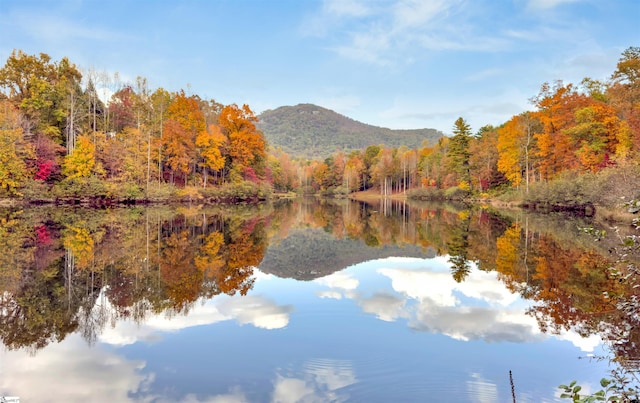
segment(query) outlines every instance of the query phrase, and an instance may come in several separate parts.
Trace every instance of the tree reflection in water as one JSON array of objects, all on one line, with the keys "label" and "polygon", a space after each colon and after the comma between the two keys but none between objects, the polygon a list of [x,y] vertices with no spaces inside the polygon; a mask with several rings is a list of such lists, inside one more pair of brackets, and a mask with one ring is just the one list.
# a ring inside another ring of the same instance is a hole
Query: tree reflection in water
[{"label": "tree reflection in water", "polygon": [[[167,207],[102,210],[73,210],[57,208],[34,208],[21,211],[2,210],[0,216],[0,281],[0,339],[9,349],[28,348],[34,352],[76,330],[91,344],[106,327],[124,317],[141,324],[148,315],[186,315],[198,300],[222,294],[246,296],[254,286],[254,268],[270,263],[263,260],[270,244],[277,257],[278,275],[295,278],[301,268],[315,268],[300,275],[302,280],[322,276],[371,257],[371,249],[389,254],[403,248],[424,255],[448,255],[454,280],[462,283],[474,266],[485,272],[495,271],[510,290],[534,302],[529,314],[536,318],[542,331],[555,332],[572,329],[584,337],[596,334],[611,342],[616,356],[638,361],[640,333],[636,316],[615,304],[621,298],[638,298],[639,289],[619,280],[607,269],[612,265],[608,252],[613,243],[595,242],[577,229],[592,224],[578,219],[558,219],[521,213],[497,213],[481,208],[387,202],[384,208],[346,201],[297,200],[270,205],[171,209]],[[321,229],[329,239],[289,241],[289,235],[301,227]]]}]

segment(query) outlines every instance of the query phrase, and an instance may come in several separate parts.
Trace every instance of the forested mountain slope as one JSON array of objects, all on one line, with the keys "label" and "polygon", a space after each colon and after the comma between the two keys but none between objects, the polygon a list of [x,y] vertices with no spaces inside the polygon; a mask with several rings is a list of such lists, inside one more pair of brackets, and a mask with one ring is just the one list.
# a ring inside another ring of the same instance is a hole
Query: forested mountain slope
[{"label": "forested mountain slope", "polygon": [[425,140],[430,144],[435,144],[444,133],[434,129],[394,130],[370,125],[359,122],[325,108],[311,104],[300,104],[295,106],[285,106],[272,110],[267,110],[258,116],[259,120],[258,128],[263,132],[269,144],[281,148],[292,156],[301,156],[311,158],[323,158],[328,156],[338,149],[345,151],[358,149],[362,150],[371,145],[383,145],[394,148],[404,145],[411,148],[420,147]]}]

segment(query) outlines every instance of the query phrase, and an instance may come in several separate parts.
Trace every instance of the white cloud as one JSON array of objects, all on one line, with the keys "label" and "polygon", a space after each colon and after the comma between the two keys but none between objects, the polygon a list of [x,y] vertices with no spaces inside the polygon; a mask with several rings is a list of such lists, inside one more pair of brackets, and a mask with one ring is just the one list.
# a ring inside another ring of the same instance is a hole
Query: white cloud
[{"label": "white cloud", "polygon": [[558,340],[564,340],[568,341],[585,352],[593,352],[598,346],[602,344],[601,338],[595,334],[585,338],[575,332],[571,331],[567,331],[563,330],[560,334],[555,336]]},{"label": "white cloud", "polygon": [[[23,350],[17,351],[0,351],[0,391],[8,395],[20,397],[21,401],[37,402],[52,401],[69,402],[121,402],[138,401],[142,402],[215,403],[242,403],[250,401],[241,387],[231,387],[227,393],[205,396],[188,393],[176,399],[169,399],[153,391],[154,373],[143,374],[146,365],[144,361],[127,359],[111,350],[96,346],[91,347],[77,334],[72,334],[60,343],[50,345],[39,352],[36,359]],[[357,382],[350,360],[315,359],[306,362],[300,372],[283,376],[276,373],[273,385],[272,401],[284,403],[291,402],[346,402],[350,396],[339,390]],[[36,388],[33,382],[34,378],[38,380]]]},{"label": "white cloud", "polygon": [[224,315],[235,318],[238,323],[243,324],[251,324],[256,327],[266,329],[278,329],[286,327],[289,321],[289,315],[293,310],[293,306],[289,305],[285,306],[278,306],[272,301],[263,297],[253,296],[245,296],[241,298],[227,299],[218,306],[220,312]]},{"label": "white cloud", "polygon": [[359,299],[358,303],[365,313],[370,313],[375,314],[378,319],[389,322],[395,321],[397,318],[406,316],[403,309],[405,305],[405,299],[396,296],[388,293],[375,293],[372,297]]},{"label": "white cloud", "polygon": [[[42,402],[46,401],[75,402],[100,401],[121,402],[129,401],[128,393],[144,390],[153,379],[153,375],[142,375],[141,372],[145,365],[144,361],[131,361],[110,351],[91,347],[77,334],[71,334],[61,343],[53,344],[38,352],[37,360],[22,351],[0,351],[0,390],[7,394],[19,396],[24,402]],[[37,387],[34,387],[34,380],[37,380]],[[68,383],[64,380],[74,380]]]},{"label": "white cloud", "polygon": [[372,27],[369,31],[363,32],[354,32],[350,33],[350,42],[344,45],[338,46],[333,49],[336,53],[345,58],[386,66],[394,65],[394,62],[388,54],[387,56],[387,52],[392,46],[392,41],[393,37],[388,29],[383,27]]},{"label": "white cloud", "polygon": [[453,289],[456,283],[448,271],[444,271],[434,272],[426,270],[412,270],[399,268],[379,269],[379,273],[390,278],[392,282],[392,288],[410,298],[421,300],[427,298],[439,306],[454,306],[458,303],[458,299],[453,295]]},{"label": "white cloud", "polygon": [[273,300],[260,296],[229,297],[221,295],[200,304],[196,304],[190,311],[188,315],[176,315],[169,318],[163,314],[149,315],[142,324],[127,320],[118,321],[114,326],[106,328],[99,336],[99,341],[113,345],[126,345],[141,341],[150,341],[158,339],[162,332],[172,332],[191,327],[216,323],[227,320],[235,320],[240,324],[250,324],[258,328],[271,330],[287,327],[289,320],[289,316],[294,308],[290,305],[277,305]]},{"label": "white cloud", "polygon": [[457,340],[467,341],[474,340],[483,340],[487,342],[513,342],[518,343],[540,341],[546,337],[540,332],[535,318],[526,315],[523,310],[513,309],[497,309],[465,306],[445,307],[439,305],[428,299],[424,299],[419,303],[414,316],[410,320],[410,326],[415,329],[445,335]]},{"label": "white cloud", "polygon": [[507,289],[501,281],[497,280],[497,276],[495,272],[486,272],[477,270],[473,270],[472,275],[466,280],[460,283],[456,283],[452,288],[459,291],[466,296],[474,299],[483,301],[492,307],[507,307],[515,303],[519,300],[519,296]]},{"label": "white cloud", "polygon": [[[502,342],[525,343],[540,341],[550,337],[540,331],[536,319],[526,313],[529,303],[507,289],[503,282],[499,280],[496,272],[472,271],[463,283],[458,283],[452,278],[447,256],[441,256],[431,259],[384,259],[368,262],[378,267],[377,272],[391,280],[391,290],[381,290],[368,297],[358,290],[359,282],[347,273],[340,272],[315,281],[332,289],[320,290],[315,294],[334,298],[341,297],[352,299],[366,312],[374,315],[381,320],[394,321],[400,318],[407,318],[408,326],[416,330],[445,335],[460,341],[481,340],[488,342]],[[595,335],[584,339],[575,332],[569,331],[552,337],[570,342],[585,352],[593,351],[602,341]]]},{"label": "white cloud", "polygon": [[304,368],[305,373],[309,374],[318,383],[327,386],[329,390],[336,390],[348,386],[357,382],[353,369],[352,363],[350,361],[329,359],[314,359],[305,363]]},{"label": "white cloud", "polygon": [[351,361],[345,361],[326,359],[317,359],[305,363],[303,371],[297,377],[277,375],[274,385],[274,390],[272,398],[272,403],[287,403],[300,402],[304,403],[345,402],[349,400],[349,396],[339,390],[357,382],[352,366]]},{"label": "white cloud", "polygon": [[154,396],[145,397],[144,401],[152,401],[155,403],[249,403],[250,401],[240,388],[232,388],[230,393],[211,396],[199,397],[194,394],[188,394],[179,400],[169,400],[162,397]]},{"label": "white cloud", "polygon": [[337,291],[331,290],[325,290],[323,291],[317,291],[316,294],[318,297],[323,298],[334,299],[339,300],[343,298],[342,293]]},{"label": "white cloud", "polygon": [[[335,44],[328,48],[345,58],[395,68],[396,66],[411,64],[423,51],[436,50],[466,50],[495,52],[508,46],[509,40],[492,35],[488,36],[483,34],[469,22],[469,7],[461,7],[465,3],[461,1],[429,0],[397,0],[392,2],[376,3],[376,7],[360,7],[361,3],[347,2],[339,7],[329,3],[331,7],[325,6],[311,25],[311,30],[325,36],[333,35]],[[336,15],[340,15],[342,23],[334,22]],[[317,21],[327,21],[323,25]]]},{"label": "white cloud", "polygon": [[279,376],[274,385],[274,391],[272,401],[274,403],[292,403],[306,401],[311,402],[316,401],[314,394],[314,389],[303,380],[292,378],[286,378]]},{"label": "white cloud", "polygon": [[343,290],[355,290],[359,285],[359,280],[344,272],[337,272],[330,275],[314,280],[315,282],[320,284],[325,285],[331,288],[337,288]]},{"label": "white cloud", "polygon": [[471,380],[467,380],[466,383],[469,395],[475,403],[491,403],[499,400],[497,385],[484,379],[479,373],[471,373]]}]

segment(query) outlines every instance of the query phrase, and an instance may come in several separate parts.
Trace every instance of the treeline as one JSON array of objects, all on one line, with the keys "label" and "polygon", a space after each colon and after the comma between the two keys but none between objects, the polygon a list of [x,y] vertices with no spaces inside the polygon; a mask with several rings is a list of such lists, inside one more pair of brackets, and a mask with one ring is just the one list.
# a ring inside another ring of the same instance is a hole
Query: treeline
[{"label": "treeline", "polygon": [[[34,56],[15,50],[0,71],[0,86],[4,91],[0,93],[0,186],[8,195],[16,195],[35,186],[39,192],[44,191],[43,184],[69,188],[72,184],[99,187],[106,182],[114,184],[113,189],[128,192],[134,197],[150,190],[152,182],[173,184],[182,187],[188,184],[201,185],[268,181],[266,146],[263,136],[255,127],[256,117],[248,106],[225,105],[182,92],[170,93],[161,88],[151,91],[145,79],[139,77],[134,84],[122,84],[111,78],[89,72],[86,77],[66,57],[56,63],[46,54]],[[96,81],[101,81],[102,88],[112,87],[116,90],[105,105],[96,88]]]},{"label": "treeline", "polygon": [[569,172],[576,175],[599,172],[609,167],[637,165],[640,159],[640,47],[632,47],[624,51],[610,80],[606,82],[585,78],[578,86],[559,82],[542,84],[540,93],[531,99],[536,110],[523,112],[497,127],[489,125],[479,128],[475,134],[463,117],[457,119],[453,126],[453,137],[443,137],[435,144],[416,149],[375,146],[348,155],[338,152],[322,163],[316,163],[305,173],[303,185],[311,185],[319,189],[333,189],[338,192],[377,187],[382,194],[415,189],[410,193],[416,197],[430,197],[437,196],[451,198],[498,189],[519,188],[528,194],[531,183],[553,181]]},{"label": "treeline", "polygon": [[[109,193],[128,198],[161,198],[178,188],[191,197],[220,196],[207,190],[241,183],[240,192],[264,198],[271,190],[342,195],[375,187],[384,195],[408,191],[411,196],[456,198],[494,190],[514,187],[528,192],[530,185],[555,179],[567,172],[579,174],[600,172],[607,167],[637,165],[640,156],[640,47],[630,47],[622,53],[615,71],[607,82],[586,78],[578,85],[559,83],[542,85],[540,93],[531,100],[536,110],[520,113],[498,127],[487,125],[474,132],[462,116],[454,122],[452,135],[420,148],[373,146],[347,153],[338,151],[323,161],[298,160],[278,148],[268,147],[261,132],[256,128],[257,118],[248,106],[224,105],[182,92],[170,93],[161,88],[150,90],[144,77],[129,85],[93,71],[84,75],[66,58],[56,62],[45,54],[34,56],[15,50],[0,71],[0,174],[0,186],[6,194],[33,197]],[[96,86],[113,89],[113,94],[105,104]]]}]

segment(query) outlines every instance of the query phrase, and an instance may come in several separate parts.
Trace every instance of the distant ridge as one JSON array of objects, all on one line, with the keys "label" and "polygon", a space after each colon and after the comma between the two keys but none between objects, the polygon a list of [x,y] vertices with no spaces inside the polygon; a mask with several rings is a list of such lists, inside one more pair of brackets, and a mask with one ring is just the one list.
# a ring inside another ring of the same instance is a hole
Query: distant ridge
[{"label": "distant ridge", "polygon": [[337,239],[323,229],[304,228],[291,231],[288,237],[277,243],[269,245],[259,268],[262,272],[284,278],[293,278],[299,280],[307,281],[326,276],[350,266],[370,260],[398,256],[424,258],[432,258],[438,255],[432,247],[423,248],[422,246],[407,244],[403,246],[393,245],[380,245],[373,247],[367,245],[364,240],[347,238]]},{"label": "distant ridge", "polygon": [[402,145],[412,148],[420,147],[425,140],[430,144],[435,144],[444,134],[435,129],[394,130],[366,124],[356,121],[331,110],[312,104],[300,104],[295,106],[285,106],[263,112],[258,116],[259,120],[258,127],[263,132],[268,143],[275,147],[280,147],[290,155],[309,158],[326,158],[339,149],[344,151],[357,150],[362,150],[371,145],[378,145],[383,144],[388,147],[398,147]]}]

